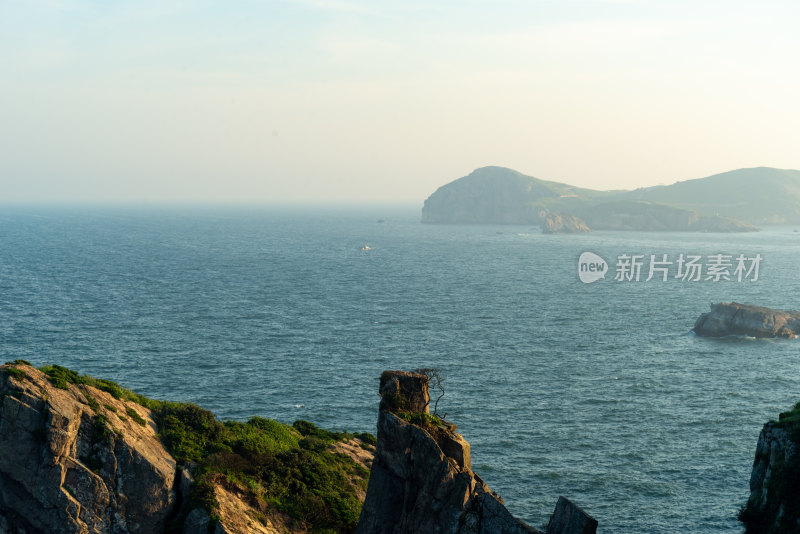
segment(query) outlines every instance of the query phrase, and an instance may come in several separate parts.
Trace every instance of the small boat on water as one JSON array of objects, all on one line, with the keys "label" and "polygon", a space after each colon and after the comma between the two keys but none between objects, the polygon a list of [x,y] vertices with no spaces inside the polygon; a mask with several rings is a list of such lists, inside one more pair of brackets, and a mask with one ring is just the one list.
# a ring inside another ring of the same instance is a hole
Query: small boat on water
[{"label": "small boat on water", "polygon": [[367,251],[372,249],[373,248],[368,245],[365,245],[360,248],[361,251]]}]

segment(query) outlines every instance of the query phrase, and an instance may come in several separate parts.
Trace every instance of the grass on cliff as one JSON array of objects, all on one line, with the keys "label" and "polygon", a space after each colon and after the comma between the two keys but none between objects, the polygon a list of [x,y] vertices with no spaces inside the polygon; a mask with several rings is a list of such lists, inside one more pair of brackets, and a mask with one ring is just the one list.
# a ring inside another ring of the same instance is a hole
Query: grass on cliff
[{"label": "grass on cliff", "polygon": [[196,496],[210,511],[215,508],[213,486],[218,474],[224,474],[229,481],[251,490],[251,504],[265,513],[270,507],[291,517],[296,523],[314,531],[351,532],[355,529],[361,509],[358,490],[365,491],[368,471],[348,457],[334,452],[328,446],[352,435],[323,431],[307,421],[298,421],[291,427],[269,419],[254,417],[245,422],[215,420],[213,413],[191,404],[163,403],[152,410],[163,442],[179,463],[194,462],[198,464]]},{"label": "grass on cliff", "polygon": [[[153,400],[126,389],[111,381],[90,377],[57,365],[40,368],[57,388],[68,389],[68,384],[85,384],[107,392],[115,398],[133,402],[149,408],[158,429],[158,437],[179,465],[189,463],[196,464],[193,499],[215,517],[217,504],[212,490],[222,475],[230,483],[248,489],[248,502],[266,516],[272,509],[285,514],[298,526],[314,532],[349,533],[355,530],[362,505],[358,495],[366,491],[368,471],[348,456],[334,452],[330,446],[335,442],[357,437],[366,443],[375,445],[376,438],[369,434],[351,434],[324,430],[307,421],[296,421],[291,427],[267,418],[254,417],[245,422],[217,420],[213,413],[193,404]],[[126,414],[138,422],[141,416],[129,407]],[[171,525],[171,531],[181,532],[180,520]]]},{"label": "grass on cliff", "polygon": [[122,387],[110,380],[100,379],[85,375],[80,375],[76,372],[70,369],[57,365],[43,366],[40,369],[48,378],[55,387],[62,389],[68,389],[68,384],[81,385],[88,385],[110,394],[116,399],[130,401],[148,407],[150,403],[156,402]]}]

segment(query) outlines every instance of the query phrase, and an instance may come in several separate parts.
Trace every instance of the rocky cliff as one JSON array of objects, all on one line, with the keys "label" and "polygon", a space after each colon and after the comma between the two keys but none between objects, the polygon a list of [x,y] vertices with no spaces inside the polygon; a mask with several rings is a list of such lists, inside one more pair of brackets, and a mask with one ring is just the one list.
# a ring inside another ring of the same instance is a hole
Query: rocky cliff
[{"label": "rocky cliff", "polygon": [[[527,534],[541,532],[511,516],[501,500],[472,469],[469,443],[456,433],[454,426],[429,413],[428,379],[425,375],[398,371],[387,371],[381,375],[379,389],[381,397],[378,419],[378,442],[366,496],[356,534],[410,534],[414,533],[491,534]],[[563,498],[559,504],[547,530],[547,534],[590,534],[596,532],[597,522]]]},{"label": "rocky cliff", "polygon": [[272,534],[316,532],[348,533],[354,531],[365,494],[375,436],[325,431],[304,420],[288,425],[256,416],[245,422],[217,420],[212,413],[195,405],[148,399],[109,381],[90,377],[59,366],[48,366],[38,370],[19,360],[0,367],[0,534],[49,534],[53,533],[174,534]]},{"label": "rocky cliff", "polygon": [[794,311],[785,311],[745,304],[723,303],[711,304],[711,311],[703,314],[696,321],[693,330],[698,335],[713,337],[720,337],[732,335],[747,336],[761,338],[796,338],[800,330],[800,312]]},{"label": "rocky cliff", "polygon": [[566,214],[545,214],[542,226],[542,232],[547,234],[560,233],[581,233],[590,232],[590,228],[586,224],[586,223],[577,217]]},{"label": "rocky cliff", "polygon": [[[19,360],[0,367],[0,534],[158,534],[166,532],[188,534],[263,534],[324,532],[397,533],[519,534],[540,532],[513,517],[496,494],[471,469],[470,446],[451,425],[430,414],[427,376],[412,373],[388,372],[381,377],[377,451],[374,436],[329,432],[303,420],[287,425],[255,416],[246,422],[218,421],[210,412],[192,404],[150,400],[106,380],[89,377],[59,366],[35,368]],[[598,523],[568,500],[560,498],[546,534],[593,534]]]},{"label": "rocky cliff", "polygon": [[746,505],[741,510],[739,518],[745,525],[747,534],[775,534],[800,532],[800,457],[797,452],[800,445],[800,402],[792,410],[781,414],[778,422],[772,421],[764,426],[758,439],[750,481],[750,495]]},{"label": "rocky cliff", "polygon": [[11,534],[52,533],[78,533],[151,534],[163,531],[176,499],[173,485],[176,478],[176,464],[157,438],[154,423],[147,408],[115,397],[89,385],[52,384],[43,373],[26,363],[0,366],[0,532]]}]

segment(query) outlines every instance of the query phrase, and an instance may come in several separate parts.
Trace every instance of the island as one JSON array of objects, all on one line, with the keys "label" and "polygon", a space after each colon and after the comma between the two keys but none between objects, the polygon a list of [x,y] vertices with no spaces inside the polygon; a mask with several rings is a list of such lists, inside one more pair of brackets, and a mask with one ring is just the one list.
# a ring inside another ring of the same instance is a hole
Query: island
[{"label": "island", "polygon": [[746,336],[758,338],[796,338],[800,332],[800,312],[777,310],[765,307],[733,302],[729,303],[722,302],[711,305],[711,310],[701,315],[696,321],[693,330],[697,335],[712,337],[737,336]]},{"label": "island", "polygon": [[[736,170],[708,177],[678,182],[671,185],[641,188],[631,191],[600,191],[532,177],[504,167],[490,166],[477,169],[468,175],[441,186],[425,200],[422,212],[422,222],[430,224],[535,224],[550,228],[550,232],[598,230],[724,232],[750,232],[759,230],[758,225],[777,224],[800,224],[800,171],[764,167]],[[547,224],[547,218],[556,216],[564,220],[580,221],[580,225]]]}]

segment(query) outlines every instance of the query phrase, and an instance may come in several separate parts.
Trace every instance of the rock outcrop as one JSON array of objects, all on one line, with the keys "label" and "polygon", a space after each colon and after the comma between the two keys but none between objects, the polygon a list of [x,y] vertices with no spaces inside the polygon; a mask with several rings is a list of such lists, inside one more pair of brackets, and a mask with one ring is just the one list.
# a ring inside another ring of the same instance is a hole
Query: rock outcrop
[{"label": "rock outcrop", "polygon": [[3,534],[62,533],[152,534],[163,531],[176,500],[173,486],[176,476],[175,463],[159,441],[149,410],[137,404],[116,398],[91,386],[66,384],[64,390],[54,386],[42,372],[24,363],[0,366],[0,530]]},{"label": "rock outcrop", "polygon": [[557,502],[556,508],[548,523],[547,532],[549,534],[561,533],[584,534],[588,534],[596,532],[598,522],[576,505],[561,495]]},{"label": "rock outcrop", "polygon": [[800,464],[798,449],[800,445],[800,402],[792,411],[781,414],[779,421],[768,422],[763,428],[759,436],[750,481],[750,495],[747,503],[740,513],[739,518],[745,525],[747,534],[773,534],[793,532],[800,532]]},{"label": "rock outcrop", "polygon": [[724,303],[711,304],[711,311],[700,316],[695,323],[693,330],[698,335],[713,337],[734,336],[747,336],[759,338],[796,338],[800,330],[800,312],[794,311],[784,311],[763,307],[744,304]]},{"label": "rock outcrop", "polygon": [[[379,390],[381,397],[378,422],[378,442],[364,505],[358,523],[356,534],[409,534],[413,533],[482,534],[527,534],[541,532],[512,516],[499,498],[472,469],[469,443],[454,431],[456,427],[429,414],[428,381],[426,375],[397,371],[388,371],[381,374]],[[548,530],[548,534],[592,534],[595,527],[585,521],[557,521]]]},{"label": "rock outcrop", "polygon": [[572,215],[564,214],[555,214],[549,213],[544,216],[544,221],[542,227],[542,232],[547,234],[560,233],[584,233],[591,231],[584,221]]}]

